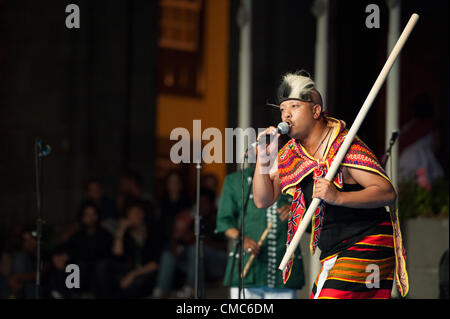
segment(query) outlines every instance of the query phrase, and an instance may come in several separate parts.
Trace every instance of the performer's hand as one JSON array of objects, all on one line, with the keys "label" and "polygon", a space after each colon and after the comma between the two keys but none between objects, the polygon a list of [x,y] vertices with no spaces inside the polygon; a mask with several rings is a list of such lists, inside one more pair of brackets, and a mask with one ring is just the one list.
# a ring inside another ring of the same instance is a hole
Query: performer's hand
[{"label": "performer's hand", "polygon": [[264,143],[258,143],[256,150],[257,154],[262,154],[265,152],[266,155],[272,154],[272,152],[276,152],[278,151],[277,147],[277,143],[275,143],[280,135],[280,133],[278,133],[276,128],[272,126],[270,126],[264,131],[258,134],[257,139],[258,142],[261,139],[265,139],[265,135],[276,135],[275,139],[274,137],[270,144],[265,144],[265,140]]},{"label": "performer's hand", "polygon": [[277,209],[278,214],[279,212],[279,217],[281,221],[285,221],[289,218],[290,206],[291,205],[287,204]]},{"label": "performer's hand", "polygon": [[324,178],[320,178],[315,181],[314,190],[312,197],[313,198],[319,198],[325,201],[326,203],[334,205],[338,205],[339,197],[339,192],[333,184],[333,183]]},{"label": "performer's hand", "polygon": [[[243,247],[245,252],[249,254],[258,255],[260,250],[260,248],[257,243],[253,239],[246,237],[244,237],[244,243]],[[249,251],[250,248],[250,253]]]}]

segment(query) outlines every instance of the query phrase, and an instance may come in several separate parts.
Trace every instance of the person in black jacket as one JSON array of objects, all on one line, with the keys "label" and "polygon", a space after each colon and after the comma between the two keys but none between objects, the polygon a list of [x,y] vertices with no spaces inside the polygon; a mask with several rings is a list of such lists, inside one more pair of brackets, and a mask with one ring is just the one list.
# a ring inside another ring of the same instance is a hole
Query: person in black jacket
[{"label": "person in black jacket", "polygon": [[102,290],[97,296],[101,298],[107,297],[124,298],[141,298],[149,295],[153,288],[157,271],[159,267],[160,243],[159,234],[153,225],[147,223],[145,204],[138,201],[130,204],[126,209],[126,217],[122,219],[116,232],[112,249],[113,259],[105,265],[102,274],[99,275],[103,283]]},{"label": "person in black jacket", "polygon": [[[60,298],[75,297],[95,293],[99,288],[98,273],[102,271],[103,264],[111,257],[112,237],[109,232],[100,225],[100,219],[98,206],[92,201],[89,200],[82,203],[77,218],[78,223],[77,230],[67,241],[55,249],[52,258],[52,268],[49,277],[49,285],[50,293],[53,298]],[[80,281],[80,288],[72,291],[65,288],[65,279],[68,274],[64,271],[67,264],[74,264],[79,267]]]},{"label": "person in black jacket", "polygon": [[86,201],[82,206],[79,216],[80,230],[73,235],[66,244],[71,263],[77,264],[80,268],[80,288],[81,292],[92,291],[97,284],[95,278],[101,264],[106,260],[111,257],[112,237],[109,232],[100,225],[100,213],[96,204],[90,201]]}]

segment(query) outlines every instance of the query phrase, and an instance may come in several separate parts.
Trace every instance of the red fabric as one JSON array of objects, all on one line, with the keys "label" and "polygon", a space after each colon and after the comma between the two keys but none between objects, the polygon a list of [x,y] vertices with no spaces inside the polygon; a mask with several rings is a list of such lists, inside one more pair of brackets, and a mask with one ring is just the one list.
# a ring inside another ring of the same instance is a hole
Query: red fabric
[{"label": "red fabric", "polygon": [[[327,298],[350,299],[390,299],[391,295],[391,289],[373,289],[372,291],[364,292],[357,292],[337,290],[329,288],[324,288],[326,289],[322,289],[318,298]],[[314,297],[312,294],[312,298]]]},{"label": "red fabric", "polygon": [[393,241],[392,236],[370,236],[366,237],[362,240],[356,243],[359,244],[364,244],[382,246],[389,247],[393,247]]}]

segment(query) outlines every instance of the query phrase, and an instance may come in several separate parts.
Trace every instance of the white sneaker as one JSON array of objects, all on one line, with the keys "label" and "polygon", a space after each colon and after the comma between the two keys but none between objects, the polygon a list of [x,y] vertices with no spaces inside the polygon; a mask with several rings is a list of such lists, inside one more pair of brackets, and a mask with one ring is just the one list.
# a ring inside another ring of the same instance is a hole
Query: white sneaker
[{"label": "white sneaker", "polygon": [[153,292],[152,293],[152,298],[153,298],[157,299],[162,297],[163,295],[163,291],[159,288],[154,288]]},{"label": "white sneaker", "polygon": [[185,285],[181,290],[177,291],[176,295],[177,297],[178,298],[183,299],[192,298],[193,294],[193,289],[191,286],[187,285]]},{"label": "white sneaker", "polygon": [[58,291],[54,290],[51,291],[51,296],[55,299],[63,299],[63,297]]}]

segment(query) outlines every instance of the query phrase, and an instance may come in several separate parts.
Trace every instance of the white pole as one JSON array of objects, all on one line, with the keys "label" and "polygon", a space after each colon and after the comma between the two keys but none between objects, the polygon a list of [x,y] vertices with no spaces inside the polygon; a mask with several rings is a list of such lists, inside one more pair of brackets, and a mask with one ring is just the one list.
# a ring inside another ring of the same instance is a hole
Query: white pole
[{"label": "white pole", "polygon": [[[417,14],[413,14],[393,49],[367,97],[347,135],[332,163],[325,177],[327,180],[331,181],[334,177],[346,153],[370,108],[377,94],[381,88],[392,66],[413,29],[419,17]],[[280,270],[283,270],[293,254],[299,243],[300,239],[311,220],[314,212],[320,203],[321,199],[314,198],[307,210],[305,215],[296,232],[285,254],[279,267]]]},{"label": "white pole", "polygon": [[[315,55],[314,75],[316,87],[322,95],[323,107],[327,110],[327,92],[328,70],[328,39],[329,17],[329,0],[315,0],[312,7],[312,12],[316,17],[316,32]],[[316,249],[315,254],[309,258],[309,266],[308,277],[306,282],[310,292],[313,286],[316,274],[320,271],[321,266],[320,259],[320,249]]]},{"label": "white pole", "polygon": [[329,0],[315,0],[312,8],[312,12],[316,17],[316,32],[315,55],[314,75],[316,87],[321,94],[324,106],[326,109],[327,93],[328,69],[328,39],[329,17]]},{"label": "white pole", "polygon": [[[385,138],[386,144],[385,148],[386,150],[389,146],[390,139],[393,131],[399,129],[399,103],[400,81],[400,56],[391,68],[390,75],[386,83],[386,117],[385,121],[386,125],[385,132]],[[395,45],[396,40],[399,36],[400,32],[401,16],[401,0],[387,0],[387,5],[389,8],[389,27],[387,44],[388,55]],[[392,148],[390,157],[386,165],[386,169],[395,188],[398,189],[398,166],[399,148],[397,142]],[[399,292],[395,289],[396,285],[394,284],[392,288],[392,297],[397,297]]]},{"label": "white pole", "polygon": [[[241,0],[241,5],[238,14],[238,23],[240,27],[240,38],[239,61],[238,95],[238,127],[239,127],[245,130],[250,126],[251,120],[250,114],[251,108],[251,61],[252,57],[251,44],[251,26],[252,4],[252,0]],[[240,136],[237,136],[236,142],[238,153],[237,159],[243,158],[243,152],[246,147],[244,133]]]},{"label": "white pole", "polygon": [[[390,138],[392,134],[393,130],[399,129],[399,103],[400,81],[400,56],[393,66],[386,84],[386,130],[385,128],[386,150],[389,145]],[[393,48],[400,33],[401,13],[401,0],[388,0],[387,3],[389,7],[389,27],[387,44],[388,54]],[[398,179],[398,142],[392,148],[391,154],[386,167],[392,182],[397,189]]]}]

